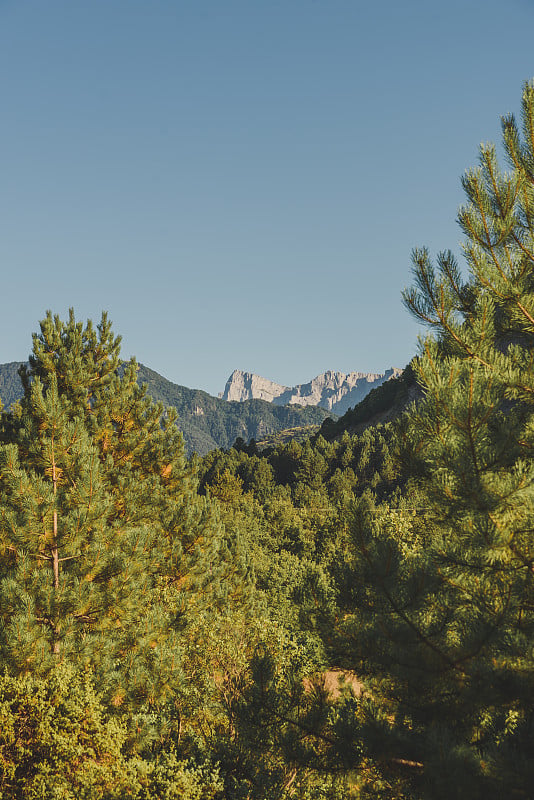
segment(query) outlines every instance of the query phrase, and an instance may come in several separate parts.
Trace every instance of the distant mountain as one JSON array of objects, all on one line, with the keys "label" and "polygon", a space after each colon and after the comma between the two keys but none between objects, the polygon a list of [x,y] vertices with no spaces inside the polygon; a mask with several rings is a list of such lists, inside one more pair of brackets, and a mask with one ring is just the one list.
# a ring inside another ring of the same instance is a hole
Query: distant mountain
[{"label": "distant mountain", "polygon": [[[139,365],[138,380],[140,384],[145,383],[153,399],[167,406],[174,406],[178,412],[178,421],[189,455],[195,450],[200,456],[215,448],[229,448],[239,436],[247,442],[252,438],[262,439],[285,429],[320,425],[329,414],[322,408],[290,406],[275,406],[262,400],[253,399],[246,402],[227,402],[199,390],[194,390],[173,383],[144,365]],[[5,409],[22,396],[22,387],[18,373],[21,361],[0,365],[0,396]]]},{"label": "distant mountain", "polygon": [[235,370],[227,381],[224,391],[219,395],[222,400],[243,402],[253,399],[262,399],[276,406],[295,405],[321,407],[337,415],[342,414],[359,403],[374,389],[390,379],[401,375],[402,369],[391,368],[382,373],[370,373],[354,372],[348,373],[328,371],[314,378],[310,382],[292,387],[287,387],[252,373]]}]

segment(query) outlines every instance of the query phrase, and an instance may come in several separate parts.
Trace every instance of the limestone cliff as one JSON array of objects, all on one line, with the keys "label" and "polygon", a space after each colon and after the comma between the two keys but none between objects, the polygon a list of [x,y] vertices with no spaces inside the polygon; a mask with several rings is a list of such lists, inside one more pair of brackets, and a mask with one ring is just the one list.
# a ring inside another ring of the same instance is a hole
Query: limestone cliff
[{"label": "limestone cliff", "polygon": [[225,400],[241,402],[250,399],[264,399],[276,405],[308,405],[319,406],[338,415],[343,414],[350,408],[361,402],[369,392],[389,379],[400,375],[403,370],[392,368],[382,373],[372,373],[352,372],[347,374],[342,372],[328,371],[314,378],[308,383],[287,387],[252,373],[235,370],[227,381],[225,389],[220,396]]},{"label": "limestone cliff", "polygon": [[239,370],[234,370],[227,382],[224,391],[218,396],[225,400],[242,402],[249,399],[260,399],[272,402],[281,395],[290,390],[289,388],[278,384],[270,380],[257,375]]}]

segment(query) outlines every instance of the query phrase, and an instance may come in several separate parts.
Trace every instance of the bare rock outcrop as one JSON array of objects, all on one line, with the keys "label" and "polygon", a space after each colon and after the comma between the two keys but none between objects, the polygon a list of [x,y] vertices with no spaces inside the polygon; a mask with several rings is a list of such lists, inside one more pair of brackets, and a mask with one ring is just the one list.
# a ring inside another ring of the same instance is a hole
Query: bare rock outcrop
[{"label": "bare rock outcrop", "polygon": [[[224,391],[218,396],[225,400],[243,402],[249,399],[260,399],[272,402],[282,394],[289,391],[288,387],[279,384],[255,374],[238,370],[234,370],[227,382]],[[282,403],[283,406],[288,403]]]},{"label": "bare rock outcrop", "polygon": [[242,402],[249,399],[263,399],[278,405],[310,405],[319,406],[336,414],[341,415],[358,403],[372,390],[386,381],[401,374],[403,370],[392,368],[382,373],[372,373],[352,372],[347,374],[342,372],[328,371],[314,378],[310,382],[292,387],[287,387],[252,373],[235,370],[228,380],[224,392],[219,396],[226,400]]}]

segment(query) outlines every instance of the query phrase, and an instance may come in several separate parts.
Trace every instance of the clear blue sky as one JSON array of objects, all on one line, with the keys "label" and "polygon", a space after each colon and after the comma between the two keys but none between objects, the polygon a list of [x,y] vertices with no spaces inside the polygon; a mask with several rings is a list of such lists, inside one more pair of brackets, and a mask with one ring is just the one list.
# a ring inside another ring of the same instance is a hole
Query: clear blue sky
[{"label": "clear blue sky", "polygon": [[500,114],[519,111],[522,83],[534,75],[534,2],[530,0],[415,0],[372,2],[339,0],[0,0],[0,259],[2,266],[0,362],[27,358],[32,334],[48,307],[63,317],[72,305],[80,318],[97,320],[106,308],[123,340],[123,350],[175,382],[217,393],[235,367],[290,384],[304,381],[327,369],[377,371],[406,364],[415,351],[419,329],[401,305],[400,292],[410,281],[410,250],[417,245],[460,252],[456,210],[463,199],[459,176],[476,161],[479,142],[500,139]]}]

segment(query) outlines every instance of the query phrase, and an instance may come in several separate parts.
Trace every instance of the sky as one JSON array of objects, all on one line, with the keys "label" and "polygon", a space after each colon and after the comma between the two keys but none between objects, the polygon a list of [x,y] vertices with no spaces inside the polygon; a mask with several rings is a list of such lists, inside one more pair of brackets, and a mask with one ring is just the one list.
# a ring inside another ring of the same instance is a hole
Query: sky
[{"label": "sky", "polygon": [[234,368],[254,372],[286,385],[304,382],[326,370],[381,372],[391,366],[403,367],[415,353],[421,329],[402,306],[401,290],[411,283],[411,249],[427,245],[433,254],[448,247],[461,257],[461,233],[455,217],[463,198],[460,180],[465,169],[476,164],[480,142],[500,141],[500,115],[519,112],[522,84],[534,76],[534,0],[381,0],[45,0],[0,0],[0,363],[28,358],[32,335],[48,308],[65,319],[71,306],[79,319],[98,321],[105,309],[123,340],[122,351],[179,384],[217,394]]}]

